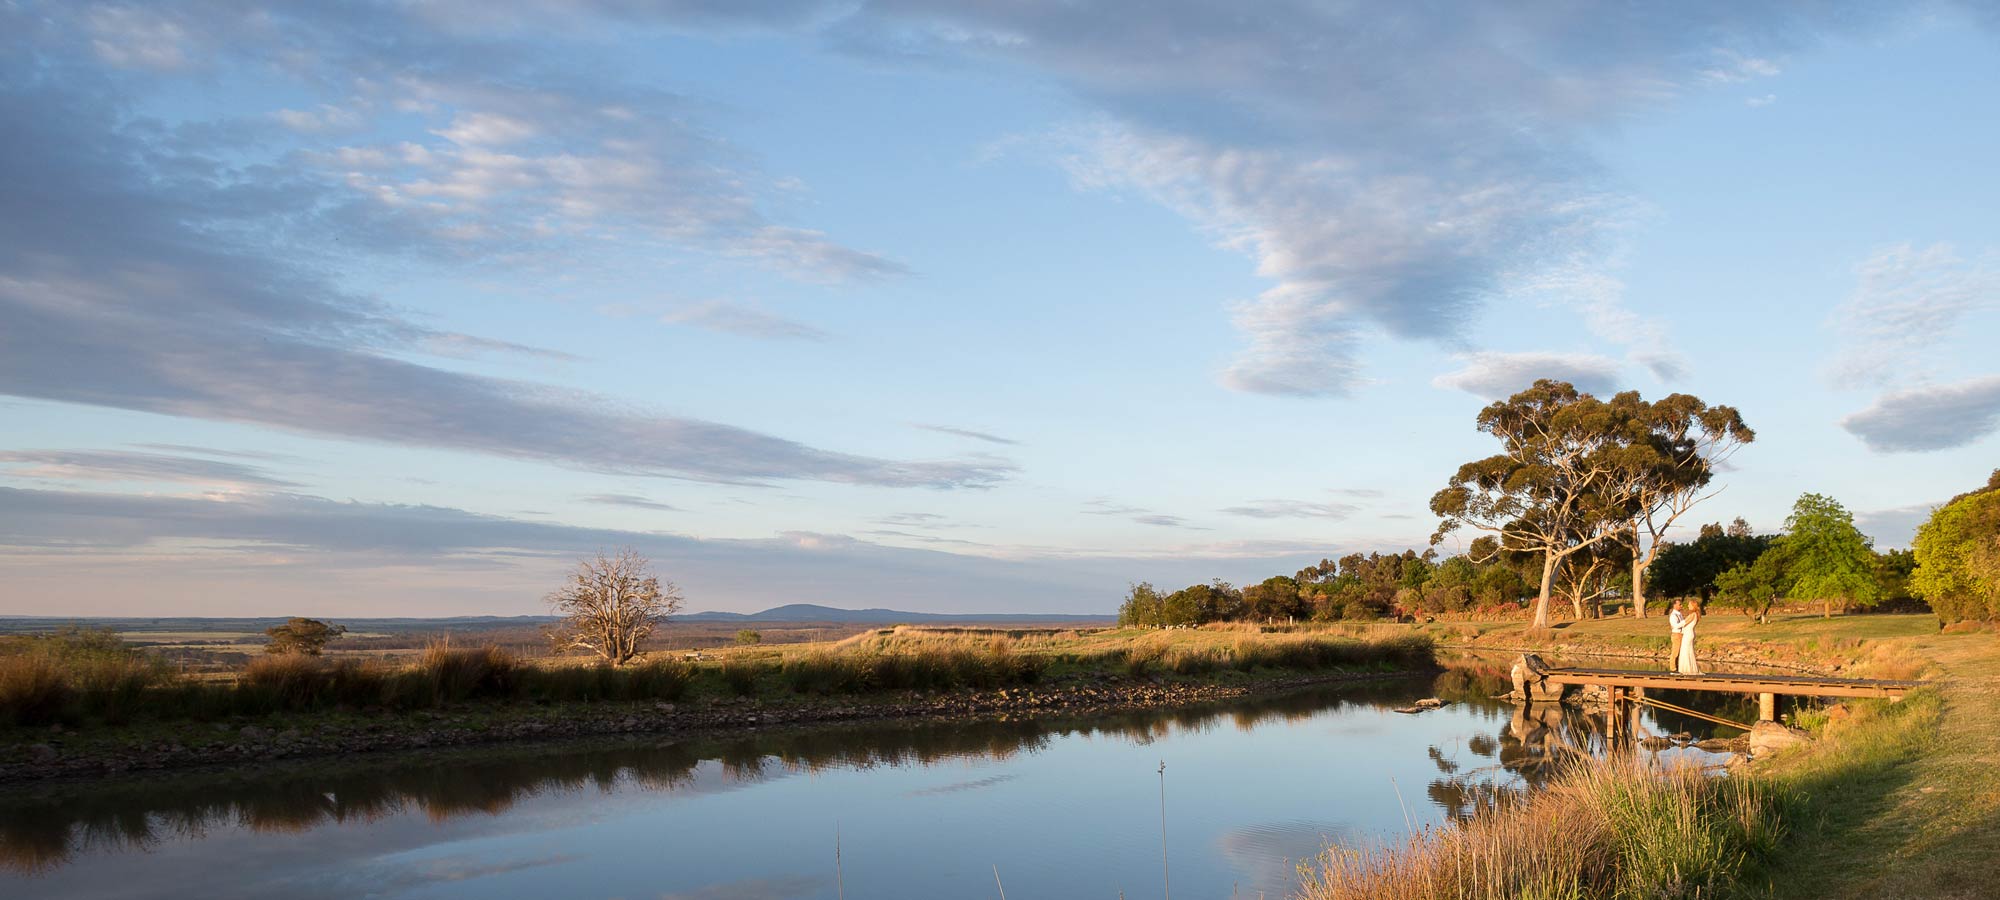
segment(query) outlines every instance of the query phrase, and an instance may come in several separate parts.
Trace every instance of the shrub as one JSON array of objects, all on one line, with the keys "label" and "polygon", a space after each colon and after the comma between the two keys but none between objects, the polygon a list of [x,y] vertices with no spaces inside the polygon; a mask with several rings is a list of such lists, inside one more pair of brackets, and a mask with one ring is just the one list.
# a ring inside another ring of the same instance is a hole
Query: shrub
[{"label": "shrub", "polygon": [[753,645],[760,644],[762,639],[760,632],[750,629],[742,629],[737,632],[735,636],[735,642],[739,645]]}]

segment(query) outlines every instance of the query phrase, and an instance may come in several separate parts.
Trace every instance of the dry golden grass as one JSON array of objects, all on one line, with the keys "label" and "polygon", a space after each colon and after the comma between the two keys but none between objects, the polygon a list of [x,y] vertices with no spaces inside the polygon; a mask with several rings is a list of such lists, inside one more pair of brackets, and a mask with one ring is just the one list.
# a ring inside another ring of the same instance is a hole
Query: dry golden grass
[{"label": "dry golden grass", "polygon": [[1621,897],[1693,898],[1716,896],[1731,886],[1745,867],[1770,854],[1777,844],[1777,805],[1765,789],[1751,779],[1716,779],[1689,765],[1655,770],[1629,758],[1580,766],[1532,796],[1486,810],[1463,824],[1425,830],[1383,847],[1332,849],[1301,869],[1304,900],[1578,900]]}]

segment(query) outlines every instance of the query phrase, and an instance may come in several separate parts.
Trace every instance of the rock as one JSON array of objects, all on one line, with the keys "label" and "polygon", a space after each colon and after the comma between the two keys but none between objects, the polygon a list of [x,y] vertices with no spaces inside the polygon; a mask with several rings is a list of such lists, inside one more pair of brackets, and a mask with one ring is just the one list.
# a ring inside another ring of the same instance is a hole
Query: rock
[{"label": "rock", "polygon": [[48,744],[38,743],[28,747],[29,759],[34,763],[40,765],[46,765],[55,761],[57,757],[57,751]]},{"label": "rock", "polygon": [[239,735],[244,739],[248,741],[258,741],[266,738],[270,736],[271,732],[267,729],[254,725],[245,725],[239,731]]},{"label": "rock", "polygon": [[1750,750],[1753,756],[1760,756],[1804,743],[1810,738],[1802,732],[1774,722],[1759,722],[1753,728],[1749,736]]},{"label": "rock", "polygon": [[1449,704],[1448,702],[1438,698],[1427,698],[1416,701],[1415,706],[1422,709],[1437,709]]},{"label": "rock", "polygon": [[1690,733],[1686,732],[1680,732],[1668,736],[1669,739],[1677,743],[1683,744],[1694,743],[1694,738]]},{"label": "rock", "polygon": [[1698,742],[1694,742],[1692,746],[1702,751],[1714,753],[1731,752],[1737,749],[1737,741],[1728,739],[1710,738]]},{"label": "rock", "polygon": [[1670,738],[1657,736],[1648,736],[1639,740],[1640,746],[1650,750],[1659,750],[1670,749],[1678,745]]}]

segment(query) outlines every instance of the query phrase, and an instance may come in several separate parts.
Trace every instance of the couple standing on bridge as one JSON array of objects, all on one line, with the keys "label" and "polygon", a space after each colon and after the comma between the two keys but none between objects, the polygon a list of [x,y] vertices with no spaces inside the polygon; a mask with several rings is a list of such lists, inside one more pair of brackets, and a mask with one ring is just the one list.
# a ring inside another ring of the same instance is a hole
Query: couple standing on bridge
[{"label": "couple standing on bridge", "polygon": [[1694,675],[1701,674],[1696,660],[1695,649],[1696,627],[1702,615],[1699,603],[1689,603],[1684,607],[1681,599],[1670,602],[1668,618],[1672,639],[1670,659],[1675,674]]}]

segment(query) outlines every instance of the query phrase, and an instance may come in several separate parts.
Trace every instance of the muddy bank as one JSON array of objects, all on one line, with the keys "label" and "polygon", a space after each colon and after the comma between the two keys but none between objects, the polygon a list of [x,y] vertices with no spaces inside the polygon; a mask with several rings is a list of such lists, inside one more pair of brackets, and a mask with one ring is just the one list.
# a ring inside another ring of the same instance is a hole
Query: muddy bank
[{"label": "muddy bank", "polygon": [[1102,678],[1032,687],[869,698],[714,699],[684,703],[646,702],[577,704],[553,706],[490,705],[434,712],[372,715],[303,715],[246,723],[190,723],[25,730],[8,736],[0,747],[0,785],[46,783],[148,772],[248,766],[299,759],[615,735],[710,736],[768,728],[878,720],[948,721],[1059,715],[1200,704],[1324,683],[1377,681],[1431,674],[1428,669],[1361,673],[1324,672],[1231,684]]}]

